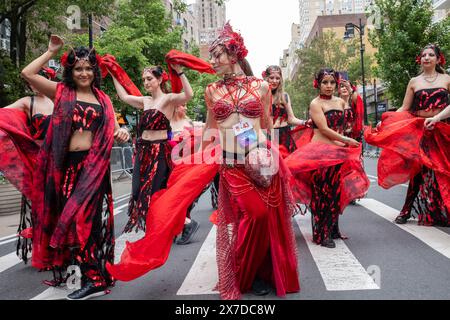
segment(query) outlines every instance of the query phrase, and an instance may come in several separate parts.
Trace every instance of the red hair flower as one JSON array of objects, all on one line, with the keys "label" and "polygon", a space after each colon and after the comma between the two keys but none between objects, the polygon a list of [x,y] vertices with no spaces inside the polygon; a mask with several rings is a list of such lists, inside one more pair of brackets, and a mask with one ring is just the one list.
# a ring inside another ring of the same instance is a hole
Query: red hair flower
[{"label": "red hair flower", "polygon": [[416,60],[415,60],[417,64],[421,65],[421,60],[422,56],[420,55],[419,54],[416,58]]},{"label": "red hair flower", "polygon": [[319,89],[319,84],[317,79],[314,79],[313,83],[313,87],[317,89],[318,87]]},{"label": "red hair flower", "polygon": [[60,60],[61,61],[61,65],[64,67],[67,67],[67,63],[68,55],[70,53],[66,52],[62,55],[62,56]]},{"label": "red hair flower", "polygon": [[164,70],[161,76],[162,79],[162,83],[164,83],[168,81],[169,80],[169,76],[168,75]]},{"label": "red hair flower", "polygon": [[267,77],[267,75],[266,71],[263,71],[262,73],[262,77],[265,78]]},{"label": "red hair flower", "polygon": [[446,61],[445,57],[443,53],[441,53],[440,58],[439,64],[442,66],[445,66],[446,65]]}]

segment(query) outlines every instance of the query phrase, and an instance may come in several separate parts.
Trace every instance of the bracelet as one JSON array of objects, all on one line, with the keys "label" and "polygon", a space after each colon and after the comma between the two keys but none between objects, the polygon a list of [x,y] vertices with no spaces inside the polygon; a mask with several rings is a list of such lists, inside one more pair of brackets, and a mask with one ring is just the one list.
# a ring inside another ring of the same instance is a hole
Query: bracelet
[{"label": "bracelet", "polygon": [[183,76],[184,72],[181,72],[177,74],[180,78],[182,74]]}]

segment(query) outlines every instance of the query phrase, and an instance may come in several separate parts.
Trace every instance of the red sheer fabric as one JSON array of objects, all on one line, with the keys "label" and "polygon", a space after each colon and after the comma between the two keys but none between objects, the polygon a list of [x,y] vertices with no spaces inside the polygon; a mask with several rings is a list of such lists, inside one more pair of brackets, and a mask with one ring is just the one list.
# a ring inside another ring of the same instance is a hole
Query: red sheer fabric
[{"label": "red sheer fabric", "polygon": [[[143,96],[139,90],[132,81],[127,74],[117,62],[114,56],[107,54],[102,58],[104,68],[113,74],[113,75],[125,89],[128,94],[136,96]],[[102,76],[104,77],[107,75],[102,72]]]},{"label": "red sheer fabric", "polygon": [[361,153],[361,146],[357,148],[341,147],[334,145],[317,142],[311,142],[298,149],[287,158],[285,160],[287,165],[293,174],[295,178],[293,182],[293,188],[294,196],[303,203],[309,205],[312,198],[312,174],[317,170],[322,169],[341,164],[340,173],[341,179],[340,184],[341,196],[339,200],[340,207],[342,212],[349,203],[353,200],[364,197],[368,190],[370,182],[367,177],[362,166],[360,157]]},{"label": "red sheer fabric", "polygon": [[362,98],[361,98],[358,94],[356,103],[352,103],[352,107],[354,115],[354,121],[352,129],[351,137],[355,139],[359,138],[363,129],[364,113],[364,106]]},{"label": "red sheer fabric", "polygon": [[26,113],[22,111],[14,109],[10,109],[0,108],[0,170],[11,183],[30,200],[32,195],[33,176],[36,171],[36,158],[39,151],[39,145],[34,139],[28,125],[28,117]]},{"label": "red sheer fabric", "polygon": [[[113,143],[114,121],[115,117],[110,99],[103,91],[94,88],[94,93],[102,106],[104,115],[101,126],[93,134],[93,141],[78,181],[68,200],[61,209],[60,205],[63,198],[63,182],[65,161],[72,130],[72,118],[71,113],[76,102],[76,94],[74,90],[59,82],[55,98],[55,107],[45,141],[38,155],[36,176],[34,180],[33,205],[33,212],[35,224],[33,228],[33,248],[32,265],[37,268],[46,268],[58,265],[63,261],[55,248],[64,248],[69,232],[74,225],[77,238],[82,251],[91,233],[92,218],[96,211],[97,205],[102,200],[104,195],[99,192],[105,176],[109,175],[109,161]],[[109,211],[113,212],[111,190],[110,187],[107,195]]]},{"label": "red sheer fabric", "polygon": [[450,182],[450,154],[448,146],[450,145],[450,125],[445,123],[438,123],[434,130],[429,131],[424,128],[424,118],[417,117],[407,112],[387,112],[382,115],[382,121],[380,126],[376,128],[367,128],[364,133],[366,141],[370,144],[383,148],[378,164],[378,182],[380,186],[387,189],[391,187],[408,181],[420,172],[423,165],[435,171],[436,177],[443,200],[448,211],[450,210],[450,198],[449,194]]},{"label": "red sheer fabric", "polygon": [[171,82],[172,90],[173,93],[180,93],[183,87],[182,86],[181,80],[177,73],[172,69],[171,64],[177,64],[199,72],[204,73],[215,74],[215,71],[210,64],[203,60],[199,58],[189,54],[172,49],[166,55],[166,61],[168,65],[170,82]]},{"label": "red sheer fabric", "polygon": [[127,242],[126,247],[122,254],[120,262],[114,265],[107,264],[107,269],[112,275],[115,278],[122,281],[131,281],[158,267],[162,266],[168,258],[174,237],[180,233],[183,229],[187,209],[208,184],[214,179],[218,169],[218,165],[192,165],[180,164],[175,167],[170,176],[167,188],[155,193],[152,198],[151,203],[146,222],[147,228],[145,237],[133,243]]}]

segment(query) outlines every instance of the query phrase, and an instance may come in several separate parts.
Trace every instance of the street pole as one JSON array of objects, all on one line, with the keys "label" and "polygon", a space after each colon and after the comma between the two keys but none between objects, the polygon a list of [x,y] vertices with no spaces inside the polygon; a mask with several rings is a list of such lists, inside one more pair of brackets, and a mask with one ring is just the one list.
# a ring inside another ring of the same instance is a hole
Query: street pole
[{"label": "street pole", "polygon": [[359,26],[360,30],[359,31],[360,39],[360,43],[361,49],[360,47],[361,59],[362,78],[363,94],[364,114],[364,122],[366,126],[368,123],[367,105],[366,100],[365,76],[364,63],[364,52],[365,50],[363,42],[364,28],[366,27],[362,24],[362,20],[360,17],[359,22]]},{"label": "street pole", "polygon": [[88,22],[89,38],[89,47],[90,49],[93,48],[93,34],[92,17],[92,13],[90,13],[88,17]]},{"label": "street pole", "polygon": [[378,121],[378,99],[377,94],[378,96],[377,90],[376,77],[374,80],[374,94],[375,110],[375,126],[377,125]]}]

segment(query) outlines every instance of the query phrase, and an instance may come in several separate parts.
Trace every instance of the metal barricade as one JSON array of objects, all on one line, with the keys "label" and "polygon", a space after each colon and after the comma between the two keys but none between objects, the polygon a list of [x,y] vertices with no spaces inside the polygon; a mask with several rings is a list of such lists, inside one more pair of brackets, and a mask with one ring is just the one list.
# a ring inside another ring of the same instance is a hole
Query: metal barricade
[{"label": "metal barricade", "polygon": [[119,175],[117,176],[113,176],[113,180],[118,180],[124,176],[132,177],[132,173],[134,156],[134,147],[113,147],[111,155],[111,171],[113,175]]}]

